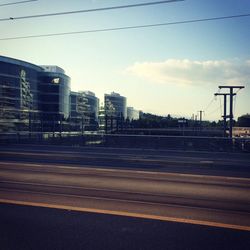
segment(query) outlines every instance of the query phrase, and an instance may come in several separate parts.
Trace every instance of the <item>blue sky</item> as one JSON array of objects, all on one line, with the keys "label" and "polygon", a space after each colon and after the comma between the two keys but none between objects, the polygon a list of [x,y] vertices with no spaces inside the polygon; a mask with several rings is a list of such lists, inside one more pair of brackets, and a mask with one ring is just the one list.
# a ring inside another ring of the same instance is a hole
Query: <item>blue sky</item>
[{"label": "blue sky", "polygon": [[[144,111],[164,115],[169,114],[190,117],[199,110],[205,110],[205,119],[216,120],[220,119],[222,102],[218,99],[213,101],[210,106],[206,108],[213,98],[213,94],[218,91],[218,85],[228,84],[237,85],[243,84],[246,88],[238,93],[236,98],[235,117],[250,112],[250,45],[250,17],[238,18],[214,21],[148,28],[95,33],[4,41],[0,41],[0,54],[6,56],[17,58],[37,64],[55,64],[65,69],[66,73],[71,77],[71,90],[92,90],[102,101],[104,93],[117,92],[127,97],[128,105]],[[179,21],[250,13],[250,0],[186,0],[185,1],[144,7],[52,17],[0,22],[0,38],[83,30],[98,29]],[[148,2],[153,0],[85,0],[59,1],[39,0],[30,3],[0,7],[0,18],[11,17],[84,9]],[[7,0],[0,3],[12,2]]]}]

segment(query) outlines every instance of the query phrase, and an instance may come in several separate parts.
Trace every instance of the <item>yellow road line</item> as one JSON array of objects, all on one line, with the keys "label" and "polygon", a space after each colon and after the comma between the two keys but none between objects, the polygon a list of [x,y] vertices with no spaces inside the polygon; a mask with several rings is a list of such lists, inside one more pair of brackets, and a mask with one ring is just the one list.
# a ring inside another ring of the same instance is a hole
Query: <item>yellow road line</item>
[{"label": "yellow road line", "polygon": [[232,229],[237,230],[250,231],[250,226],[246,226],[216,222],[205,221],[201,220],[197,220],[171,217],[137,213],[111,210],[106,210],[90,208],[78,207],[66,205],[51,204],[35,202],[19,201],[4,199],[0,199],[0,203],[3,203],[30,206],[41,207],[59,209],[76,211],[83,212],[88,212],[102,214],[114,215],[132,217],[137,218],[150,219],[164,221],[182,223],[190,224],[207,226],[223,228]]}]

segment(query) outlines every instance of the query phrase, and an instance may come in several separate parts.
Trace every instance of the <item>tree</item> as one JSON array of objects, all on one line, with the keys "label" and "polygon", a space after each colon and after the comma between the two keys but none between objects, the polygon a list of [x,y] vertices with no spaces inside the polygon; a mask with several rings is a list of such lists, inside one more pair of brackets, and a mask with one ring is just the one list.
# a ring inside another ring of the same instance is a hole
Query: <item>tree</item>
[{"label": "tree", "polygon": [[237,126],[242,127],[250,127],[250,114],[244,114],[246,115],[241,115],[243,116],[238,117]]}]

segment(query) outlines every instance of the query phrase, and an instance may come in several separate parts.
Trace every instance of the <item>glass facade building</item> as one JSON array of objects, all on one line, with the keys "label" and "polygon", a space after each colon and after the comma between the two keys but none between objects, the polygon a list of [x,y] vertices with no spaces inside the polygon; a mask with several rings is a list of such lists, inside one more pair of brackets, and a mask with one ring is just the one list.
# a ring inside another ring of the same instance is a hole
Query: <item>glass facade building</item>
[{"label": "glass facade building", "polygon": [[[42,68],[33,64],[28,63],[23,61],[1,56],[0,57],[0,132],[8,132],[17,131],[30,130],[31,123],[31,119],[35,120],[38,118],[39,108],[39,96],[38,92],[39,78],[39,74],[42,70]],[[37,126],[37,123],[33,124],[33,125]]]},{"label": "glass facade building", "polygon": [[78,121],[83,120],[83,123],[86,130],[97,130],[98,126],[99,101],[99,100],[95,95],[93,92],[88,91],[74,92],[72,91],[70,95],[70,115],[71,121],[77,122],[78,119]]},{"label": "glass facade building", "polygon": [[87,101],[87,115],[89,118],[89,129],[91,130],[95,130],[98,128],[98,124],[99,106],[99,100],[95,95],[93,92],[89,91],[85,91],[81,93],[85,96],[85,97]]},{"label": "glass facade building", "polygon": [[110,94],[105,94],[104,97],[104,101],[105,111],[106,115],[114,117],[120,117],[124,119],[124,121],[127,117],[127,102],[126,97],[124,97],[117,93],[113,92]]},{"label": "glass facade building", "polygon": [[59,121],[68,119],[69,115],[69,111],[70,89],[70,79],[62,70],[54,71],[53,70],[49,71],[49,65],[46,69],[43,65],[44,71],[40,73],[39,78],[40,81],[39,86],[39,94],[40,104],[39,106],[40,110],[43,114],[43,121],[50,121],[54,122],[55,120],[58,124]]},{"label": "glass facade building", "polygon": [[15,59],[2,56],[0,56],[0,132],[18,132],[27,131],[31,132],[36,131],[46,131],[47,128],[51,132],[50,123],[47,127],[42,125],[44,121],[54,120],[57,124],[62,119],[67,119],[69,115],[69,104],[70,78],[65,75],[63,71],[54,71],[46,69],[42,66],[38,66],[30,63]]},{"label": "glass facade building", "polygon": [[[67,76],[62,68],[54,65],[37,65],[24,61],[2,56],[0,56],[0,133],[42,132],[54,132],[64,132],[75,131],[77,132],[86,130],[93,131],[110,127],[112,130],[116,128],[122,127],[127,115],[126,98],[117,93],[105,94],[104,99],[104,107],[99,118],[99,100],[92,91],[88,91],[74,92],[70,90],[70,77]],[[102,118],[100,123],[100,116]]]},{"label": "glass facade building", "polygon": [[129,119],[129,121],[136,120],[140,119],[139,118],[139,113],[141,113],[137,110],[136,110],[132,107],[127,107],[127,119]]}]

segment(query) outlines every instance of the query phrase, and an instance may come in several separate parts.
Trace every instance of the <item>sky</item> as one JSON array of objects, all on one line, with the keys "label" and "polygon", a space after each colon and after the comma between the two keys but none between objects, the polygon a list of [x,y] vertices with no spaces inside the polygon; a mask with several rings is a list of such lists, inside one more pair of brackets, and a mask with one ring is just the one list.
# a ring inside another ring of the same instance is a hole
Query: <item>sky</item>
[{"label": "sky", "polygon": [[[242,85],[246,87],[239,91],[234,99],[234,118],[250,112],[250,16],[237,18],[135,29],[77,34],[71,35],[9,40],[1,40],[5,38],[23,36],[102,29],[173,22],[245,14],[250,14],[250,0],[186,0],[182,1],[142,7],[84,13],[40,18],[0,21],[0,53],[2,55],[30,62],[39,65],[57,65],[64,69],[67,75],[71,77],[71,91],[90,90],[103,102],[104,93],[116,92],[127,97],[127,105],[139,110],[156,114],[190,118],[200,110],[205,111],[204,120],[220,120],[223,110],[223,102],[222,97],[214,98],[214,93],[218,92],[218,85]],[[5,18],[59,12],[98,8],[148,2],[154,2],[154,0],[44,0],[40,0],[19,4],[2,6],[6,3],[16,2],[20,0],[1,0],[0,5],[0,19]],[[227,91],[221,89],[221,94]]]}]

